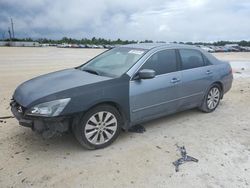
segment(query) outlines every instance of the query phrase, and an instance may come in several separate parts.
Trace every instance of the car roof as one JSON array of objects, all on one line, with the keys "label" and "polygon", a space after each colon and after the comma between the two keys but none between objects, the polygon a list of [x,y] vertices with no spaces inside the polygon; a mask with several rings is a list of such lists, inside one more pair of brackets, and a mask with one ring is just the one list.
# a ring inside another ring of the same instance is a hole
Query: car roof
[{"label": "car roof", "polygon": [[196,47],[195,46],[182,44],[168,43],[137,43],[135,44],[131,44],[120,46],[123,47],[132,48],[143,49],[150,50],[152,49],[164,47],[169,48],[179,48],[196,49],[200,49]]}]

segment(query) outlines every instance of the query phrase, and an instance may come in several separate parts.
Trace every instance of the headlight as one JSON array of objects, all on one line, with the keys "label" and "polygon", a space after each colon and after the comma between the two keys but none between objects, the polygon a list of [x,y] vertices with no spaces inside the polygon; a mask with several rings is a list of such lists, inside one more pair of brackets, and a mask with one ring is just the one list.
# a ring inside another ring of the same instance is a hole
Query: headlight
[{"label": "headlight", "polygon": [[37,116],[42,116],[49,117],[58,116],[63,110],[69,102],[72,99],[68,98],[65,98],[67,99],[61,99],[52,101],[39,104],[34,106],[30,109],[28,110],[26,114],[28,115]]}]

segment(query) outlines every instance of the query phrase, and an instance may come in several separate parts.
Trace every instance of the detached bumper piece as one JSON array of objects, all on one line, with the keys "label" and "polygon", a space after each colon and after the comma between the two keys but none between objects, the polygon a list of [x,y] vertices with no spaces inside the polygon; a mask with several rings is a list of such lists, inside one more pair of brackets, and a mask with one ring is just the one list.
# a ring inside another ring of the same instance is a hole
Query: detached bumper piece
[{"label": "detached bumper piece", "polygon": [[198,159],[195,158],[188,155],[187,154],[185,147],[185,146],[180,147],[177,145],[178,150],[180,150],[181,154],[182,157],[174,162],[173,163],[174,167],[175,165],[175,171],[177,172],[179,171],[179,167],[180,165],[185,163],[186,162],[198,162]]},{"label": "detached bumper piece", "polygon": [[24,107],[20,106],[17,102],[13,101],[12,101],[10,105],[11,105],[11,110],[16,119],[18,120],[20,125],[22,126],[31,128],[32,130],[42,134],[44,138],[50,138],[55,135],[60,135],[64,132],[68,131],[71,123],[71,119],[68,117],[57,117],[53,118],[31,117],[32,116],[25,117],[24,113],[25,109]]}]

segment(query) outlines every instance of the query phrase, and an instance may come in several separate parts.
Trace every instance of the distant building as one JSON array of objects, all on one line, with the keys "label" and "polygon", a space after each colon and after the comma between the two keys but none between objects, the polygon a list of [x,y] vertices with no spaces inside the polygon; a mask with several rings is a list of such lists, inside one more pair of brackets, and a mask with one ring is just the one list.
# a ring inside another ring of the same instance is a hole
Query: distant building
[{"label": "distant building", "polygon": [[0,41],[0,46],[5,46],[20,47],[37,47],[42,46],[37,42],[25,42],[19,41],[15,42],[7,41]]}]

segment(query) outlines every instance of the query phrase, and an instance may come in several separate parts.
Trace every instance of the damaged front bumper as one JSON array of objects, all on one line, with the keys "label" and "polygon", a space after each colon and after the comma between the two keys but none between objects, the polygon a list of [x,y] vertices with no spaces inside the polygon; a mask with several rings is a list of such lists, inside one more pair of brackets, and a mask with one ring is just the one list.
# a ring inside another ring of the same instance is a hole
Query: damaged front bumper
[{"label": "damaged front bumper", "polygon": [[31,128],[32,130],[42,134],[45,138],[48,138],[53,136],[56,134],[60,134],[69,130],[69,128],[72,122],[72,118],[70,117],[65,116],[59,117],[44,117],[26,116],[24,112],[26,110],[16,102],[12,101],[10,104],[11,106],[11,110],[16,119],[18,120],[20,125],[22,126]]}]

